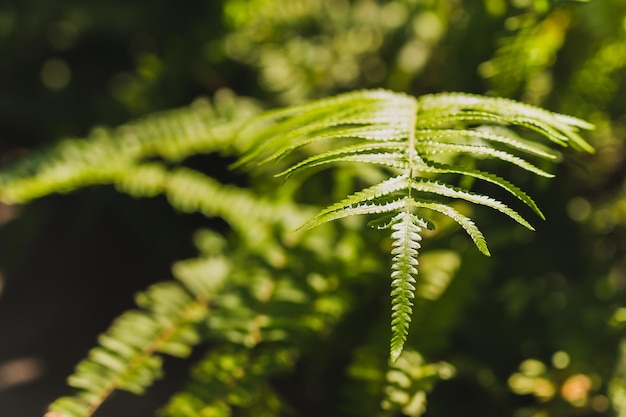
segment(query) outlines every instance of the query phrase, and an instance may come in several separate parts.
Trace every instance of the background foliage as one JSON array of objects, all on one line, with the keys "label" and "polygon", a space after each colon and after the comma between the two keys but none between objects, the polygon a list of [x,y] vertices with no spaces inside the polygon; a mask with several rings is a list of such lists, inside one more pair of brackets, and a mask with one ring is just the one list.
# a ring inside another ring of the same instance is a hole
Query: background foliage
[{"label": "background foliage", "polygon": [[[539,0],[428,1],[234,0],[195,2],[176,8],[169,2],[55,1],[4,1],[0,7],[0,156],[5,162],[66,137],[85,137],[94,125],[112,126],[158,111],[186,105],[203,96],[215,97],[214,108],[224,117],[242,117],[263,107],[292,104],[356,88],[385,87],[415,95],[443,91],[462,91],[511,97],[589,120],[598,126],[589,139],[598,151],[593,156],[567,155],[554,180],[543,181],[513,171],[505,173],[532,192],[547,218],[532,234],[483,209],[472,214],[489,240],[492,258],[483,258],[462,235],[446,227],[427,239],[420,256],[425,294],[413,322],[406,362],[426,375],[444,375],[429,395],[427,416],[456,414],[536,416],[619,415],[626,413],[624,325],[625,256],[625,127],[626,3],[622,0],[580,2]],[[0,266],[0,409],[13,416],[40,415],[50,401],[67,392],[63,381],[115,316],[133,306],[133,293],[168,277],[171,263],[198,255],[190,235],[200,227],[229,233],[223,220],[173,211],[163,197],[136,200],[115,192],[112,186],[100,186],[64,196],[49,196],[22,207],[0,205]],[[316,311],[301,311],[316,332],[328,328],[326,338],[307,339],[306,325],[294,338],[314,345],[300,357],[288,348],[254,353],[256,375],[240,377],[241,386],[257,387],[256,397],[235,396],[229,400],[240,407],[256,403],[257,413],[280,412],[278,404],[286,404],[297,415],[360,415],[383,412],[396,416],[401,408],[380,393],[404,390],[416,408],[403,410],[408,416],[420,413],[421,388],[430,387],[428,377],[413,376],[416,385],[405,386],[396,372],[386,376],[388,259],[378,236],[359,235],[356,224],[323,231],[337,246],[317,245],[313,235],[306,254],[291,253],[284,274],[303,277],[302,270],[319,273],[293,291],[311,297],[333,294],[320,323]],[[166,378],[140,399],[120,394],[103,407],[101,415],[148,415],[187,382],[187,362],[165,360]],[[192,371],[196,380],[207,374],[232,379],[233,371],[216,372],[241,357],[246,335],[231,335],[233,344],[222,344],[201,361],[202,351],[188,359],[205,365]],[[264,187],[255,180],[229,171],[224,160],[209,155],[186,158],[183,165],[203,172],[229,185]],[[329,176],[308,182],[305,203],[331,202],[351,188],[357,172],[337,178],[328,198]],[[255,260],[251,265],[275,267],[285,254],[278,243],[272,256]],[[255,384],[257,376],[276,371],[271,388]],[[227,291],[242,291],[250,284],[244,280]],[[237,101],[233,94],[257,99]],[[286,402],[272,402],[273,392]],[[256,294],[240,295],[262,302]],[[194,108],[207,109],[200,99]]]}]

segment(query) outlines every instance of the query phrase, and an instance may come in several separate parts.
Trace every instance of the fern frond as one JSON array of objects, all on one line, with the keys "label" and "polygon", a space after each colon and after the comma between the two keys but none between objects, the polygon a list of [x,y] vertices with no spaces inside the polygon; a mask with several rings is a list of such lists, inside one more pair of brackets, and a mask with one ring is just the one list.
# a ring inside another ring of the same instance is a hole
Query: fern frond
[{"label": "fern frond", "polygon": [[127,167],[148,158],[159,157],[170,162],[177,162],[193,154],[216,152],[224,154],[238,153],[241,144],[234,139],[244,120],[257,113],[259,109],[247,99],[216,100],[214,105],[206,103],[155,115],[111,129],[97,128],[86,139],[67,139],[52,148],[40,151],[28,157],[11,164],[0,173],[0,200],[8,204],[24,203],[39,197],[57,192],[66,193],[85,186],[108,183]]},{"label": "fern frond", "polygon": [[[138,394],[143,393],[161,374],[162,353],[185,358],[189,355],[191,346],[199,342],[200,338],[196,326],[208,313],[208,303],[213,292],[223,284],[229,271],[223,260],[215,259],[204,265],[206,273],[202,280],[184,278],[178,282],[166,282],[155,284],[146,291],[137,295],[137,304],[143,309],[126,312],[116,320],[108,331],[99,337],[99,346],[92,349],[87,358],[78,365],[75,372],[68,380],[70,385],[79,390],[74,396],[60,398],[49,406],[50,414],[59,417],[90,417],[115,390],[123,390]],[[189,281],[191,285],[180,285],[185,281]]]},{"label": "fern frond", "polygon": [[[242,408],[253,414],[266,415],[279,415],[286,406],[274,387],[272,379],[285,372],[292,370],[300,354],[311,344],[303,342],[329,333],[349,308],[349,300],[342,297],[338,288],[330,284],[333,280],[320,270],[319,275],[307,266],[307,273],[316,275],[314,285],[311,279],[302,280],[289,266],[280,270],[267,268],[265,263],[244,251],[231,254],[229,263],[232,267],[227,282],[217,295],[211,298],[211,312],[204,322],[202,334],[204,339],[211,342],[211,350],[192,369],[190,383],[170,399],[159,415],[166,417],[188,417],[221,413],[229,415]],[[175,275],[187,284],[194,281],[204,282],[203,275],[208,272],[201,266],[207,261],[202,258],[177,263],[174,269]],[[205,231],[198,235],[198,246],[209,252],[215,251],[215,240],[210,232]]]},{"label": "fern frond", "polygon": [[510,128],[528,129],[547,139],[547,143],[592,152],[593,148],[576,132],[593,127],[586,122],[510,100],[458,93],[428,95],[417,98],[380,90],[351,93],[267,114],[249,124],[254,136],[249,153],[243,157],[240,164],[278,162],[297,150],[312,154],[293,164],[278,175],[289,177],[316,167],[341,163],[374,164],[392,171],[390,178],[359,191],[323,209],[301,227],[308,229],[330,221],[354,215],[384,215],[373,224],[377,227],[391,227],[393,243],[392,282],[392,332],[391,351],[392,359],[396,359],[402,350],[409,326],[421,228],[428,226],[427,220],[417,216],[413,211],[423,209],[432,210],[448,216],[464,228],[482,253],[489,254],[484,237],[473,222],[447,204],[433,200],[441,197],[459,199],[497,210],[533,231],[531,224],[516,211],[496,199],[433,179],[433,175],[458,174],[495,184],[523,202],[542,218],[542,213],[532,199],[518,187],[494,174],[463,166],[446,158],[442,161],[433,161],[434,155],[461,156],[474,160],[490,159],[505,163],[544,177],[553,176],[514,152],[550,161],[557,160],[559,154],[538,141],[523,139]]}]

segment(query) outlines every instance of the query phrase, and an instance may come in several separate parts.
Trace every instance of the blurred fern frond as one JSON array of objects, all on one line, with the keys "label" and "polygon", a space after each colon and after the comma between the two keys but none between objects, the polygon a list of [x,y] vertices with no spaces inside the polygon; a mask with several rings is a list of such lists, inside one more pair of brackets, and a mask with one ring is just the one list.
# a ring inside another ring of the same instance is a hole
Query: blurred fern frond
[{"label": "blurred fern frond", "polygon": [[26,158],[19,159],[5,168],[0,175],[0,200],[8,204],[24,203],[52,193],[72,191],[85,186],[111,183],[113,179],[122,175],[127,167],[148,158],[160,158],[170,163],[178,162],[192,155],[204,153],[238,154],[237,148],[243,145],[235,140],[236,133],[243,120],[259,111],[259,107],[251,100],[234,96],[225,91],[215,96],[213,104],[203,99],[189,107],[152,115],[138,121],[130,122],[114,129],[97,128],[85,139],[67,139],[51,148],[38,151]]},{"label": "blurred fern frond", "polygon": [[[304,224],[302,228],[312,228],[330,221],[361,214],[378,216],[372,226],[392,229],[392,328],[391,359],[396,360],[402,351],[407,335],[413,304],[418,252],[422,229],[431,227],[427,212],[439,212],[453,219],[467,232],[482,253],[489,255],[485,239],[472,220],[447,203],[447,199],[458,199],[497,210],[529,229],[534,229],[523,216],[496,198],[477,193],[449,181],[450,174],[481,180],[500,187],[523,202],[543,219],[543,215],[531,198],[519,188],[503,178],[484,170],[469,168],[466,161],[494,160],[510,164],[539,176],[552,177],[529,159],[554,161],[559,155],[545,145],[553,144],[593,153],[593,148],[577,133],[581,129],[592,129],[591,125],[581,120],[510,100],[455,93],[428,95],[417,98],[384,90],[354,92],[262,114],[243,129],[253,137],[249,151],[240,161],[241,165],[277,163],[305,148],[311,156],[297,156],[295,161],[289,162],[280,174],[289,177],[314,168],[341,163],[373,164],[387,170],[388,178],[359,191],[325,208]],[[520,137],[513,128],[521,128],[547,139],[547,143]]]},{"label": "blurred fern frond", "polygon": [[287,407],[271,385],[270,377],[293,368],[296,356],[294,350],[279,346],[261,346],[251,349],[235,345],[225,345],[212,350],[192,369],[191,376],[192,380],[185,389],[171,398],[159,415],[163,417],[194,417],[202,415],[232,415],[232,408],[245,409],[251,415],[280,415]]},{"label": "blurred fern frond", "polygon": [[92,415],[115,390],[122,390],[140,394],[161,375],[162,355],[166,354],[178,357],[189,356],[192,347],[201,340],[198,325],[209,313],[209,302],[224,283],[229,273],[229,266],[224,258],[215,257],[195,266],[195,273],[186,268],[177,281],[157,283],[138,295],[136,300],[141,309],[126,312],[117,319],[106,333],[102,334],[98,340],[99,345],[90,351],[88,357],[78,364],[75,373],[67,380],[78,392],[73,396],[60,398],[50,405],[48,417],[87,417]]},{"label": "blurred fern frond", "polygon": [[551,11],[540,18],[534,13],[523,14],[510,19],[507,26],[511,32],[500,39],[498,48],[493,57],[479,66],[479,73],[491,83],[493,93],[508,97],[521,96],[537,105],[549,93],[552,87],[551,71],[559,51],[563,45],[571,22],[570,12],[566,9],[561,7]]},{"label": "blurred fern frond", "polygon": [[454,375],[455,369],[448,363],[435,363],[425,364],[420,354],[413,350],[407,349],[401,354],[396,362],[391,366],[386,375],[385,397],[381,403],[381,408],[387,412],[383,415],[395,415],[400,410],[404,416],[419,417],[426,411],[426,395],[432,388],[435,381],[449,379]]},{"label": "blurred fern frond", "polygon": [[399,89],[409,88],[410,82],[428,66],[430,58],[441,45],[447,27],[454,18],[450,7],[444,4],[408,0],[341,2],[333,0],[277,0],[270,2],[262,0],[230,0],[224,11],[224,20],[228,29],[224,37],[225,51],[229,58],[257,68],[260,84],[266,89],[275,93],[279,103],[287,105],[357,87],[384,86]]}]

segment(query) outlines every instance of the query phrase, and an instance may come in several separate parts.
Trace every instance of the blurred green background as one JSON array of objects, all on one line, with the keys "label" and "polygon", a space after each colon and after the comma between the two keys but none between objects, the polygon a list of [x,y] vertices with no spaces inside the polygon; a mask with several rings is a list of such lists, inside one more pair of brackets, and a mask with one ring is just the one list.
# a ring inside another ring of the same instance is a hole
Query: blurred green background
[{"label": "blurred green background", "polygon": [[[258,100],[265,107],[293,104],[353,89],[382,87],[417,95],[445,91],[460,91],[509,97],[580,117],[597,124],[588,138],[598,151],[593,155],[566,154],[552,181],[537,180],[518,173],[507,173],[540,204],[549,221],[534,223],[538,232],[525,233],[493,213],[477,211],[475,215],[490,244],[493,258],[484,258],[457,236],[436,240],[433,244],[463,263],[445,296],[431,308],[419,345],[427,356],[456,363],[457,377],[440,384],[430,397],[427,415],[538,416],[626,415],[626,296],[626,139],[626,0],[557,1],[543,0],[351,0],[212,0],[178,3],[167,1],[100,1],[4,0],[0,5],[0,164],[67,137],[84,137],[93,126],[112,126],[161,110],[179,107],[226,89]],[[0,416],[24,417],[42,414],[47,404],[65,391],[64,378],[115,316],[132,305],[132,293],[168,276],[171,262],[194,254],[189,233],[200,226],[221,228],[220,222],[173,212],[164,199],[134,200],[103,186],[64,196],[49,196],[24,207],[0,207]],[[167,379],[143,398],[117,402],[124,415],[145,416],[186,373],[173,362]],[[224,162],[203,158],[188,163],[227,178]],[[118,415],[113,405],[107,415]]]}]

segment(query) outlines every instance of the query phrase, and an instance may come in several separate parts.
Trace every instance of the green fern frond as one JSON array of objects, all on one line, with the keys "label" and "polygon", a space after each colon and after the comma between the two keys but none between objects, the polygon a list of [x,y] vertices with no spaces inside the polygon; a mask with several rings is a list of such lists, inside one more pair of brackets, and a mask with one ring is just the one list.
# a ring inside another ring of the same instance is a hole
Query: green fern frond
[{"label": "green fern frond", "polygon": [[67,139],[50,149],[39,151],[8,166],[0,174],[0,200],[9,204],[24,203],[39,197],[57,192],[66,193],[85,186],[109,183],[127,167],[148,158],[159,157],[170,162],[177,162],[193,154],[217,152],[224,154],[240,153],[239,148],[245,145],[234,139],[244,120],[257,113],[259,109],[249,100],[233,97],[229,94],[220,94],[213,104],[203,102],[188,108],[161,113],[111,129],[97,128],[86,139]]},{"label": "green fern frond", "polygon": [[[460,165],[449,157],[459,155],[477,161],[489,159],[505,163],[544,177],[553,176],[516,153],[550,161],[557,160],[559,154],[536,140],[522,139],[512,128],[532,131],[547,139],[547,143],[592,152],[593,148],[578,134],[578,130],[593,128],[587,122],[510,100],[458,93],[428,95],[417,98],[381,90],[350,93],[284,110],[268,113],[250,122],[246,129],[254,135],[249,152],[238,164],[278,162],[298,150],[306,156],[278,174],[288,178],[316,167],[342,163],[373,164],[390,171],[389,178],[357,192],[322,210],[301,227],[308,229],[330,221],[356,215],[384,215],[374,224],[378,227],[391,227],[393,244],[392,281],[392,328],[391,357],[395,360],[402,350],[409,327],[420,237],[419,232],[428,225],[427,220],[417,216],[415,210],[426,209],[445,214],[464,228],[482,253],[489,254],[484,237],[470,218],[461,214],[446,203],[434,200],[441,197],[458,199],[493,208],[533,231],[531,224],[516,211],[497,199],[433,179],[433,175],[455,174],[478,179],[502,188],[523,202],[542,218],[542,213],[532,199],[518,187],[494,174]],[[443,161],[434,160],[437,155],[447,156]]]},{"label": "green fern frond", "polygon": [[224,185],[214,179],[194,170],[187,168],[168,169],[166,165],[161,163],[151,163],[133,164],[129,163],[124,165],[93,165],[89,172],[72,171],[72,167],[66,167],[71,177],[59,182],[53,178],[47,180],[39,175],[9,185],[0,191],[0,200],[11,202],[20,201],[50,192],[50,186],[56,191],[83,187],[91,183],[112,184],[120,191],[135,197],[152,197],[162,194],[166,196],[174,208],[187,213],[198,212],[208,217],[221,217],[253,247],[266,242],[266,237],[274,231],[274,226],[279,225],[285,230],[292,230],[301,224],[314,213],[311,208],[295,204],[289,201],[282,202],[256,195],[249,190],[230,185]]},{"label": "green fern frond", "polygon": [[[155,284],[146,291],[138,295],[136,301],[142,309],[126,312],[115,321],[109,330],[98,338],[99,346],[92,349],[86,359],[79,363],[74,374],[68,380],[70,385],[79,390],[74,396],[61,398],[50,405],[50,414],[59,417],[90,417],[115,390],[123,390],[138,394],[143,393],[161,374],[162,354],[184,357],[189,355],[191,347],[200,341],[197,325],[208,313],[208,304],[213,292],[223,284],[228,273],[228,269],[222,259],[211,259],[203,267],[206,273],[201,280],[184,277],[178,282],[166,282]],[[186,281],[191,285],[180,285]]]}]

